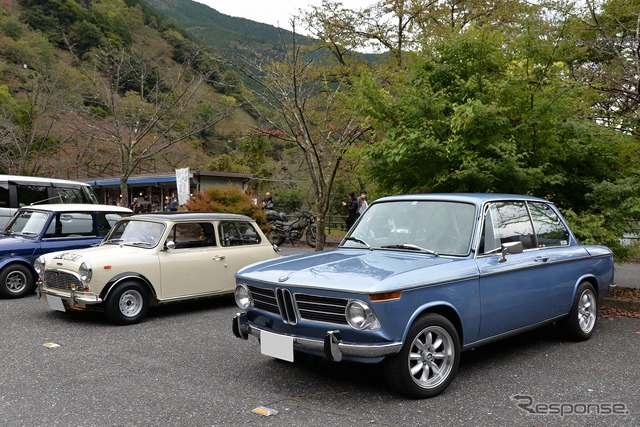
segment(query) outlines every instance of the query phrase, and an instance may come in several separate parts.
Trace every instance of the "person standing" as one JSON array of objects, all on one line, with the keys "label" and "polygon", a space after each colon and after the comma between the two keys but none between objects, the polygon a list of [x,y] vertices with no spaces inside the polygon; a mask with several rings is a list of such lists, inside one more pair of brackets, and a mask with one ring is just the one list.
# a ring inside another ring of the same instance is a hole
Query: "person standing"
[{"label": "person standing", "polygon": [[139,203],[138,198],[133,198],[132,203],[130,207],[132,209],[133,213],[140,213],[141,208],[141,204]]},{"label": "person standing", "polygon": [[273,210],[274,208],[274,202],[270,192],[266,192],[265,194],[265,198],[262,202],[262,209],[265,210]]},{"label": "person standing", "polygon": [[355,222],[357,218],[358,204],[357,198],[354,192],[349,192],[349,201],[347,202],[342,201],[342,205],[348,209],[348,212],[346,220],[347,230],[351,228]]},{"label": "person standing", "polygon": [[358,197],[357,202],[358,206],[357,213],[356,217],[358,218],[365,212],[368,207],[368,204],[366,200],[366,191],[362,190],[360,197]]}]

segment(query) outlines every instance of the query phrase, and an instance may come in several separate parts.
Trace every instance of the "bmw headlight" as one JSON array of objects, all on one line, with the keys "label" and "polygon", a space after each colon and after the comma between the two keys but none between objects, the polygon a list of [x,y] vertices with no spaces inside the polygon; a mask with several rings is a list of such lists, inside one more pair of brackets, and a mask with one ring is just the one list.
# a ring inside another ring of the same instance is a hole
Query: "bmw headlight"
[{"label": "bmw headlight", "polygon": [[352,300],[346,305],[346,318],[349,324],[354,328],[360,330],[366,329],[375,330],[380,329],[380,324],[375,314],[369,305],[362,301]]},{"label": "bmw headlight", "polygon": [[40,275],[42,275],[44,272],[45,262],[44,257],[40,256],[34,261],[34,268],[36,272]]},{"label": "bmw headlight", "polygon": [[79,270],[80,279],[84,282],[88,282],[91,281],[92,277],[92,268],[89,262],[84,262],[80,265]]},{"label": "bmw headlight", "polygon": [[246,285],[242,284],[238,284],[234,292],[236,304],[243,310],[249,308],[252,304],[252,300],[251,295]]}]

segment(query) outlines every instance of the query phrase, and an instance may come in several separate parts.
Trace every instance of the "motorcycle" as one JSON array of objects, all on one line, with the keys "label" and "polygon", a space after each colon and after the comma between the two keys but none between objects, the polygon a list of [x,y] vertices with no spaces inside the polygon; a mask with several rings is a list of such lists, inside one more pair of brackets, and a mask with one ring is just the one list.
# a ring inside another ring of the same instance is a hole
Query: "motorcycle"
[{"label": "motorcycle", "polygon": [[315,218],[310,211],[302,211],[300,216],[296,219],[289,222],[287,217],[283,212],[267,211],[267,225],[271,227],[267,233],[267,237],[272,244],[279,246],[289,239],[291,243],[299,241],[305,236],[306,242],[311,247],[316,247],[317,231],[317,224],[315,224]]}]

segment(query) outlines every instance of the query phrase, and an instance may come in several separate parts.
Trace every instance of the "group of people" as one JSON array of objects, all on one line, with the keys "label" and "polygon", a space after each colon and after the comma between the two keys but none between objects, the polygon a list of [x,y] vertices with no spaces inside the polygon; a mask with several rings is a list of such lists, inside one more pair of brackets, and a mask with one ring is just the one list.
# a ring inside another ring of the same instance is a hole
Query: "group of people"
[{"label": "group of people", "polygon": [[349,192],[349,200],[346,202],[342,202],[342,205],[347,208],[348,212],[346,220],[347,230],[350,229],[362,213],[368,208],[368,204],[366,200],[366,191],[362,190],[359,197],[353,192]]},{"label": "group of people", "polygon": [[[136,197],[132,199],[130,207],[134,213],[156,212],[160,210],[159,203],[150,201],[148,202],[142,202]],[[178,200],[174,197],[171,201],[165,208],[165,210],[170,211],[177,211],[179,207]]]}]

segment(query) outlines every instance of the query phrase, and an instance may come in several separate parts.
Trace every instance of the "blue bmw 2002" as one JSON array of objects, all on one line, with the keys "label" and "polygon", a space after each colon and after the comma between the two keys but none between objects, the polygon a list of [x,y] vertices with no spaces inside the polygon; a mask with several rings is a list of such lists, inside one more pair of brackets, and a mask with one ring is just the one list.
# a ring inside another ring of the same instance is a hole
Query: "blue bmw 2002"
[{"label": "blue bmw 2002", "polygon": [[613,283],[614,270],[612,253],[607,247],[580,245],[554,205],[542,199],[527,196],[480,194],[433,194],[387,197],[375,201],[353,226],[336,251],[298,255],[267,261],[244,268],[237,273],[236,302],[243,310],[233,318],[233,332],[238,338],[258,337],[262,354],[292,362],[296,353],[321,356],[334,361],[347,360],[368,363],[383,362],[386,380],[401,393],[414,398],[432,397],[444,391],[455,376],[462,351],[552,322],[557,322],[569,340],[586,340],[592,335],[596,320],[598,299],[606,295]]}]

